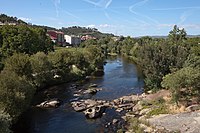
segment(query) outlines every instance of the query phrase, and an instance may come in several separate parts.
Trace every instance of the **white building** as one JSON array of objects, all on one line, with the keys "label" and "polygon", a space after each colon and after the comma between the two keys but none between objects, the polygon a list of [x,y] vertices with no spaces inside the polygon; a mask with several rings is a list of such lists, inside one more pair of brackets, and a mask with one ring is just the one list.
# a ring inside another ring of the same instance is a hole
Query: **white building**
[{"label": "white building", "polygon": [[75,46],[79,45],[81,42],[81,38],[80,38],[76,36],[74,36],[64,35],[65,41],[70,44],[70,45]]}]

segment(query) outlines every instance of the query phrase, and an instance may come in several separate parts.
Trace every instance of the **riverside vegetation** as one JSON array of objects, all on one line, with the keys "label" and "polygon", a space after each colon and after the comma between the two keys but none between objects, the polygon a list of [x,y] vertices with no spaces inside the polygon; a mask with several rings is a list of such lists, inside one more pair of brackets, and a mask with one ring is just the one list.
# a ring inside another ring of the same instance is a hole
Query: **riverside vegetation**
[{"label": "riverside vegetation", "polygon": [[[27,25],[23,23],[20,25],[13,26],[5,25],[0,27],[0,99],[0,132],[11,132],[10,127],[11,123],[15,123],[20,115],[29,107],[35,92],[48,85],[52,85],[58,83],[66,82],[79,79],[91,74],[103,66],[103,59],[105,55],[111,54],[119,54],[128,57],[133,60],[142,68],[145,79],[145,91],[154,90],[152,91],[157,91],[163,88],[169,90],[172,94],[172,100],[178,105],[183,103],[187,106],[193,103],[199,103],[200,87],[200,37],[188,38],[186,32],[186,31],[175,26],[166,39],[162,38],[140,37],[142,38],[120,37],[114,38],[110,36],[103,37],[96,40],[87,40],[81,44],[80,48],[64,49],[54,50],[54,45],[46,35],[46,30],[42,28]],[[154,115],[155,114],[166,113],[166,108],[162,103],[161,105],[156,102],[163,110],[158,109],[150,112],[148,116]],[[139,121],[134,119],[133,122],[136,123]],[[138,126],[134,126],[140,130]]]},{"label": "riverside vegetation", "polygon": [[64,49],[54,50],[53,45],[49,38],[46,35],[46,31],[41,28],[31,27],[26,25],[22,25],[12,26],[7,25],[0,27],[0,51],[1,53],[0,58],[1,62],[0,85],[0,132],[11,132],[10,127],[11,123],[15,123],[23,112],[30,107],[31,101],[36,91],[38,91],[46,86],[80,79],[94,72],[103,66],[103,56],[101,48],[97,46],[93,46],[85,48],[78,48]]},{"label": "riverside vegetation", "polygon": [[[95,45],[95,44],[99,45],[104,49],[104,53],[108,54],[115,55],[119,54],[128,57],[137,63],[138,67],[139,65],[142,70],[144,75],[145,86],[144,91],[147,92],[150,90],[153,92],[156,92],[162,89],[167,89],[171,94],[171,100],[167,102],[161,98],[162,103],[158,99],[152,103],[146,103],[153,106],[146,106],[142,107],[143,109],[147,108],[151,108],[157,106],[158,108],[152,110],[147,114],[147,118],[155,115],[169,113],[174,113],[169,106],[173,106],[173,102],[177,108],[184,106],[185,108],[191,105],[195,104],[199,104],[200,98],[199,99],[200,91],[200,83],[199,85],[200,77],[200,37],[188,38],[185,30],[180,28],[175,25],[173,29],[169,33],[168,37],[166,39],[162,38],[140,37],[142,38],[121,37],[116,41],[115,41],[109,37],[103,39],[97,40],[90,40],[87,42],[82,43],[82,46]],[[137,132],[143,131],[139,125],[140,121],[136,118],[132,118],[134,119],[130,119],[130,130]],[[136,122],[138,124],[132,124]]]}]

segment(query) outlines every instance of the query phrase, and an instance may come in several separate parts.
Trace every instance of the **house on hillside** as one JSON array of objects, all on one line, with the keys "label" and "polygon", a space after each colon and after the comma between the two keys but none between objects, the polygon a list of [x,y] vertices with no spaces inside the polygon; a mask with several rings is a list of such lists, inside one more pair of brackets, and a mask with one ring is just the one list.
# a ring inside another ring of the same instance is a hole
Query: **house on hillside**
[{"label": "house on hillside", "polygon": [[76,36],[64,35],[64,36],[66,43],[70,44],[72,46],[76,46],[80,45],[81,41],[81,38]]},{"label": "house on hillside", "polygon": [[47,33],[47,34],[51,39],[52,41],[61,45],[63,45],[65,42],[64,37],[64,33],[59,31],[52,30],[48,30]]},{"label": "house on hillside", "polygon": [[96,39],[96,38],[89,35],[86,35],[81,37],[81,41],[89,40],[92,39]]}]

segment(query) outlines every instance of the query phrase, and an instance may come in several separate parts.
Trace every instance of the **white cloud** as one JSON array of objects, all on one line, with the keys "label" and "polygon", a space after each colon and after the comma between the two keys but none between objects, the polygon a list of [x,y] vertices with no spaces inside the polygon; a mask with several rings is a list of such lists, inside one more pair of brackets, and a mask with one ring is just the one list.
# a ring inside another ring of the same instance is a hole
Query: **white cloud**
[{"label": "white cloud", "polygon": [[116,27],[114,25],[104,24],[102,24],[97,27],[105,28],[114,27]]},{"label": "white cloud", "polygon": [[24,21],[31,21],[31,18],[20,17],[18,18]]},{"label": "white cloud", "polygon": [[96,28],[100,29],[101,27],[101,29],[104,28],[115,28],[117,26],[106,24],[101,24],[99,25],[92,24],[88,25],[85,27]]},{"label": "white cloud", "polygon": [[187,29],[200,29],[200,24],[183,24],[185,25],[180,25],[180,27]]},{"label": "white cloud", "polygon": [[[200,29],[200,24],[179,24],[181,25],[176,25],[181,29],[183,28],[187,30],[188,29]],[[175,24],[161,24],[157,26],[159,29],[164,28],[173,28]]]},{"label": "white cloud", "polygon": [[97,26],[93,24],[89,24],[91,25],[88,25],[85,27],[94,28]]}]

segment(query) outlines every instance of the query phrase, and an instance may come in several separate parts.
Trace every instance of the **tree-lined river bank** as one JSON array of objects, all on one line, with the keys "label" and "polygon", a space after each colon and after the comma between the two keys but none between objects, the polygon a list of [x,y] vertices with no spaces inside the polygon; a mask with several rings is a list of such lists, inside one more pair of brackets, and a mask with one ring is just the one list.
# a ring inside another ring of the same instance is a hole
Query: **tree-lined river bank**
[{"label": "tree-lined river bank", "polygon": [[141,94],[144,83],[143,84],[143,79],[135,64],[124,58],[117,57],[115,58],[110,58],[105,62],[107,62],[103,69],[105,74],[101,77],[95,78],[90,79],[90,80],[83,84],[79,84],[78,88],[83,88],[83,89],[91,84],[97,84],[102,90],[98,92],[94,95],[86,95],[78,97],[75,95],[75,91],[71,85],[72,84],[64,84],[57,86],[52,87],[37,94],[34,101],[33,106],[47,99],[58,98],[63,101],[61,106],[57,108],[53,109],[43,109],[34,107],[25,113],[23,117],[19,122],[17,127],[15,130],[16,133],[24,131],[32,133],[52,133],[56,132],[61,133],[85,133],[107,131],[112,131],[117,130],[117,128],[123,128],[121,123],[117,125],[119,126],[114,129],[110,129],[105,127],[106,125],[113,121],[113,119],[117,119],[120,118],[120,114],[113,109],[106,109],[105,114],[101,118],[93,119],[87,119],[83,113],[79,112],[75,112],[71,106],[71,101],[75,99],[88,99],[109,100],[113,100],[120,97],[127,95],[134,94]]}]

